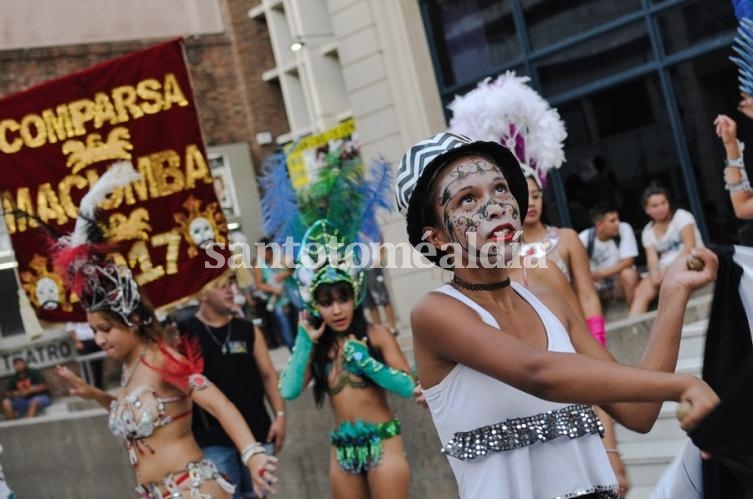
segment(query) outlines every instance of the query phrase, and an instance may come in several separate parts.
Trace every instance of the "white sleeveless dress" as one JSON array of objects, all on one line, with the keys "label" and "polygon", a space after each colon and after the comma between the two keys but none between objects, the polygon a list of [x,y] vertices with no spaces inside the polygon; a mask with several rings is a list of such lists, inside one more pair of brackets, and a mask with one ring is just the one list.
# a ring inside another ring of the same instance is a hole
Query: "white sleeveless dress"
[{"label": "white sleeveless dress", "polygon": [[[458,484],[460,496],[464,499],[542,499],[571,498],[592,494],[600,498],[617,498],[617,481],[602,444],[600,433],[604,430],[590,407],[550,402],[536,397],[463,365],[457,364],[440,383],[423,391],[436,428]],[[512,283],[513,290],[532,306],[544,325],[548,339],[548,350],[552,352],[575,352],[569,336],[561,322],[530,292],[516,283]],[[486,324],[499,329],[499,325],[489,312],[448,284],[437,290],[462,302],[477,312]]]}]

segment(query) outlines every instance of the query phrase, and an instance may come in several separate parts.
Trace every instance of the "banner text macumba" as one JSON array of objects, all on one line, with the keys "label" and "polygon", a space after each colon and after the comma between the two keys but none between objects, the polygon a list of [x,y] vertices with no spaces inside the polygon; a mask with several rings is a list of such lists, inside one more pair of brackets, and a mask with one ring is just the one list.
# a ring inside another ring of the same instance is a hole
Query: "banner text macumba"
[{"label": "banner text macumba", "polygon": [[[116,189],[101,207],[104,211],[117,208],[122,204],[131,205],[151,199],[163,197],[188,189],[193,189],[198,182],[211,183],[212,177],[201,149],[196,144],[190,144],[186,147],[182,162],[178,152],[168,149],[137,158],[134,165],[141,175],[139,180],[123,188]],[[38,222],[32,218],[14,214],[15,209],[40,218],[44,222],[62,226],[77,216],[78,210],[71,196],[72,190],[77,189],[83,194],[89,190],[89,186],[95,184],[99,177],[95,169],[89,169],[78,174],[65,175],[55,187],[49,182],[41,184],[35,189],[27,187],[18,188],[15,193],[11,191],[4,191],[0,194],[5,221],[9,235],[39,226]]]},{"label": "banner text macumba", "polygon": [[135,85],[125,85],[114,88],[109,93],[97,92],[92,99],[81,99],[58,106],[54,109],[45,109],[38,114],[32,113],[26,115],[20,120],[0,118],[0,152],[7,154],[18,153],[23,147],[36,148],[64,141],[70,138],[86,135],[88,126],[98,129],[106,124],[115,125],[168,110],[174,105],[185,107],[190,104],[179,84],[175,74],[167,73],[162,82],[152,78],[142,80]]}]

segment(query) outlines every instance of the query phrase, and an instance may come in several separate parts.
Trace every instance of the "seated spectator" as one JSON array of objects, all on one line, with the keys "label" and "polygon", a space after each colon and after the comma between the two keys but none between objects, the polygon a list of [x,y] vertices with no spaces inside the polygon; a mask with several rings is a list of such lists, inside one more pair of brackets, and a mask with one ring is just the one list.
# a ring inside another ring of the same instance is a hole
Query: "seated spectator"
[{"label": "seated spectator", "polygon": [[642,278],[636,290],[634,299],[629,312],[629,317],[646,312],[652,300],[657,297],[659,288],[663,280],[666,270],[677,257],[688,255],[693,248],[704,246],[702,239],[695,220],[691,213],[683,209],[676,209],[671,206],[668,191],[657,183],[653,183],[643,191],[642,199],[644,210],[651,220],[644,228],[642,232],[642,243],[645,249],[648,269],[648,274]]},{"label": "seated spectator", "polygon": [[[100,347],[95,343],[93,331],[87,322],[68,322],[66,326],[69,336],[74,343],[78,356],[82,356],[102,351]],[[103,378],[103,359],[89,361],[89,365],[91,369],[92,379],[87,379],[88,382],[100,389],[104,389]]]},{"label": "seated spectator", "polygon": [[15,373],[8,383],[2,403],[2,408],[5,419],[10,420],[22,415],[26,417],[34,417],[42,410],[50,405],[51,401],[48,387],[45,380],[39,371],[28,368],[27,361],[21,357],[14,357],[13,362]]},{"label": "seated spectator", "polygon": [[587,251],[592,278],[601,299],[625,299],[628,306],[632,304],[639,278],[637,270],[633,262],[638,253],[637,244],[633,230],[629,224],[620,221],[617,209],[611,204],[600,202],[593,206],[590,211],[593,226],[579,233],[579,237]]}]

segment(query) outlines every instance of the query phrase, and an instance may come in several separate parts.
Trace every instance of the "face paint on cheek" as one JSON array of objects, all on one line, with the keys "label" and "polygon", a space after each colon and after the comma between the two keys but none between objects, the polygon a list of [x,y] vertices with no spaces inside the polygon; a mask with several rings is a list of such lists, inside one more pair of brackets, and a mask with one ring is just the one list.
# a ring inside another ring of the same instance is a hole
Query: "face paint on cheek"
[{"label": "face paint on cheek", "polygon": [[444,212],[444,225],[451,242],[459,244],[462,249],[467,251],[469,247],[469,233],[475,233],[479,225],[479,219],[475,213],[469,213],[463,210],[454,210],[447,208]]}]

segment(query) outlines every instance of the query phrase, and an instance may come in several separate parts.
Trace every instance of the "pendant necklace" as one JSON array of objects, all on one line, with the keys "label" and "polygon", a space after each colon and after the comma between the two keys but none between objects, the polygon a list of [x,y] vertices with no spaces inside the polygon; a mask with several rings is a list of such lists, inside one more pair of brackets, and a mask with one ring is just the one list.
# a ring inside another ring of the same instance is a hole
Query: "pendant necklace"
[{"label": "pendant necklace", "polygon": [[146,346],[140,354],[135,364],[129,373],[126,368],[125,363],[123,363],[122,368],[121,379],[120,383],[121,387],[125,388],[130,382],[142,360],[145,357],[147,350]]},{"label": "pendant necklace", "polygon": [[228,355],[228,345],[231,335],[231,331],[232,317],[227,325],[227,331],[223,342],[222,343],[218,340],[213,331],[211,327],[205,322],[201,321],[213,342],[217,344],[221,351],[222,355]]}]

